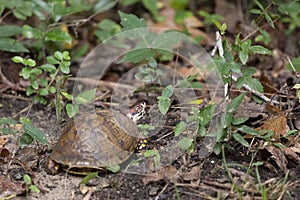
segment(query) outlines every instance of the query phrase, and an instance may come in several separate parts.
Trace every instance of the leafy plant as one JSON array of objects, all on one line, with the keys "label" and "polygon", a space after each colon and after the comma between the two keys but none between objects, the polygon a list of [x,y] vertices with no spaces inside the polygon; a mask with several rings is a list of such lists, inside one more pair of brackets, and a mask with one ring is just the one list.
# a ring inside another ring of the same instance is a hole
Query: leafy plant
[{"label": "leafy plant", "polygon": [[[30,58],[28,59],[16,56],[11,59],[16,63],[20,63],[24,66],[19,74],[25,79],[29,79],[31,85],[26,87],[26,95],[29,96],[35,93],[34,102],[40,103],[44,105],[48,102],[44,99],[50,94],[55,94],[56,100],[56,110],[57,118],[60,122],[61,112],[61,98],[60,98],[62,86],[65,79],[69,77],[71,60],[70,56],[68,51],[60,52],[56,51],[53,56],[48,56],[46,59],[48,62],[40,66],[36,66],[36,62]],[[44,73],[45,77],[39,77]]]},{"label": "leafy plant", "polygon": [[5,128],[0,128],[0,135],[17,134],[21,133],[20,137],[19,135],[18,145],[22,146],[31,144],[34,140],[40,143],[48,145],[49,144],[44,134],[40,129],[33,125],[31,121],[28,118],[20,117],[20,121],[22,125],[22,129],[12,128],[14,126],[18,125],[16,124],[18,123],[14,120],[9,118],[0,118],[0,124],[13,126],[11,127]]}]

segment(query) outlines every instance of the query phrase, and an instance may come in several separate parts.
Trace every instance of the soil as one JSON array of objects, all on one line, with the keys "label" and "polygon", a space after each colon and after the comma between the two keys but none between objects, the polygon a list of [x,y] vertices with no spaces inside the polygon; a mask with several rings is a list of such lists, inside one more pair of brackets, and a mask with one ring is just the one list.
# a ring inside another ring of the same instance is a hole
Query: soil
[{"label": "soil", "polygon": [[[55,113],[54,109],[34,104],[27,117],[31,119],[33,124],[38,127],[45,133],[50,144],[49,147],[34,143],[25,147],[19,147],[15,156],[11,163],[1,164],[0,171],[2,175],[17,183],[23,183],[22,178],[24,174],[28,174],[32,177],[33,183],[39,187],[42,192],[38,193],[30,192],[27,196],[28,199],[94,199],[179,199],[194,199],[225,198],[230,199],[234,197],[229,178],[228,172],[224,167],[224,162],[221,155],[211,154],[205,158],[200,158],[196,142],[195,151],[190,156],[184,155],[172,163],[180,177],[177,177],[175,181],[167,177],[159,178],[154,181],[145,181],[146,174],[135,174],[122,172],[116,173],[105,172],[90,181],[86,185],[91,192],[83,195],[80,190],[79,183],[83,178],[83,176],[73,175],[62,172],[57,175],[50,175],[45,172],[45,162],[61,133],[65,123],[60,124],[56,122]],[[242,178],[245,174],[245,168],[251,161],[251,153],[246,154],[248,149],[236,144],[233,149],[228,148],[226,151],[226,161],[236,173],[233,172],[237,185],[241,183]],[[0,117],[10,117],[30,105],[30,101],[21,100],[10,96],[3,95],[0,99],[1,110]],[[258,167],[262,182],[275,178],[283,178],[285,174],[279,170],[275,165],[273,171],[263,166]],[[300,179],[299,167],[291,165],[290,169],[293,176],[289,181],[295,181]],[[251,188],[245,188],[243,196],[252,199],[260,199],[259,194],[255,193],[251,193]],[[300,189],[294,188],[290,192],[291,198],[286,197],[285,199],[300,199]],[[24,199],[26,196],[24,189],[23,192],[13,199]],[[195,177],[189,178],[188,174],[195,169],[197,172]],[[149,144],[156,148],[160,148],[159,144]],[[5,174],[6,167],[8,167],[7,173]]]}]

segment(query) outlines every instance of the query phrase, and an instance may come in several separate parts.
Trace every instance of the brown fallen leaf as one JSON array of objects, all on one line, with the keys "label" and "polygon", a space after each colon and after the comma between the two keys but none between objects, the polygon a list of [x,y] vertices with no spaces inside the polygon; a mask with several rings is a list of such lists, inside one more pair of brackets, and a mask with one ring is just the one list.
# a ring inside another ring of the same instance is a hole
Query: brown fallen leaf
[{"label": "brown fallen leaf", "polygon": [[191,171],[184,173],[182,177],[183,177],[183,180],[187,181],[198,180],[200,177],[200,166],[194,166],[191,170]]},{"label": "brown fallen leaf", "polygon": [[274,132],[274,133],[272,136],[272,138],[279,140],[281,136],[285,136],[288,131],[290,130],[288,125],[287,124],[287,120],[285,116],[283,115],[279,115],[265,121],[263,125],[262,124],[261,129],[268,130],[270,130]]},{"label": "brown fallen leaf", "polygon": [[142,180],[145,186],[151,182],[156,182],[162,180],[164,180],[168,182],[176,182],[179,178],[176,167],[171,166],[167,166],[162,168],[158,171],[153,173],[150,173],[146,175],[142,178]]},{"label": "brown fallen leaf", "polygon": [[0,176],[0,199],[7,197],[11,195],[16,195],[21,194],[25,192],[25,188],[22,187],[22,184],[16,183],[9,179],[3,176]]},{"label": "brown fallen leaf", "polygon": [[276,147],[272,145],[267,145],[269,146],[265,146],[264,149],[265,149],[272,155],[271,158],[275,161],[278,166],[283,172],[287,172],[287,167],[288,161],[285,156],[282,150],[281,149]]}]

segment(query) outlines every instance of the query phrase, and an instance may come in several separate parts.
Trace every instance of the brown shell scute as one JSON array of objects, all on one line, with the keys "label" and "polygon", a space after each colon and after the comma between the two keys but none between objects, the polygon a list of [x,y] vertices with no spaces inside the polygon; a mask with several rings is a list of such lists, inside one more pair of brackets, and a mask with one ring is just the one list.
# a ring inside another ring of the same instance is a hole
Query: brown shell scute
[{"label": "brown shell scute", "polygon": [[79,116],[69,123],[58,141],[50,157],[56,162],[65,165],[77,167],[83,167],[102,168],[106,166],[119,165],[127,159],[135,149],[138,144],[138,136],[139,132],[135,123],[128,117],[124,114],[116,111],[108,110],[97,110],[96,114],[92,113],[86,114]]}]

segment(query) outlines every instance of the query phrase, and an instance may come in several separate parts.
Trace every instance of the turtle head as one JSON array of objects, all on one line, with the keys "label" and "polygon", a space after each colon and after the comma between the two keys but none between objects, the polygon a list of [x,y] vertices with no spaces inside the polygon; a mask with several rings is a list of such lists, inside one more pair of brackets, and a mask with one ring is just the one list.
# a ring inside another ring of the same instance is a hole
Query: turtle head
[{"label": "turtle head", "polygon": [[146,103],[147,102],[142,101],[144,102],[142,102],[135,106],[131,109],[129,111],[127,114],[127,116],[131,119],[136,123],[145,115]]}]

